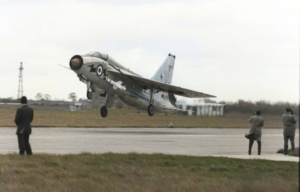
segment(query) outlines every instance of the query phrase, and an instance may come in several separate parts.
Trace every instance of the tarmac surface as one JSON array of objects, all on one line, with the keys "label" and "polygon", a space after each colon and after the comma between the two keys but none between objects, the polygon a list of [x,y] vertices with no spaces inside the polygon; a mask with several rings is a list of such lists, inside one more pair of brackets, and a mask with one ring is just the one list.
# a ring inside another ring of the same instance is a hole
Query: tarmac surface
[{"label": "tarmac surface", "polygon": [[[249,128],[245,129],[241,128],[237,129],[197,128],[190,129],[182,128],[33,128],[33,133],[30,138],[30,142],[34,153],[69,154],[76,154],[85,152],[94,153],[105,153],[109,152],[118,153],[127,153],[131,152],[140,153],[156,153],[201,156],[218,156],[245,159],[263,159],[281,161],[290,161],[299,162],[299,158],[276,153],[278,149],[283,148],[283,140],[282,129],[263,129],[262,140],[262,155],[257,156],[257,142],[254,143],[251,156],[247,155],[248,147],[248,141],[244,136],[245,133],[249,132]],[[15,134],[16,128],[0,128],[0,154],[18,153],[17,137]],[[299,147],[299,135],[298,132],[295,139],[296,147]]]}]

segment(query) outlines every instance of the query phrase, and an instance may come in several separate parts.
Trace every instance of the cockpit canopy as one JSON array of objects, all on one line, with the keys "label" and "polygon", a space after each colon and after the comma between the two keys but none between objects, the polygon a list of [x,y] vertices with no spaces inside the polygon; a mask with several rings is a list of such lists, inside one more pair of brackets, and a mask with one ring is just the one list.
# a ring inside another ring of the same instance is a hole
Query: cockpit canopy
[{"label": "cockpit canopy", "polygon": [[107,54],[94,51],[95,52],[90,52],[84,55],[85,56],[89,56],[96,57],[102,59],[106,61],[108,60],[108,55]]}]

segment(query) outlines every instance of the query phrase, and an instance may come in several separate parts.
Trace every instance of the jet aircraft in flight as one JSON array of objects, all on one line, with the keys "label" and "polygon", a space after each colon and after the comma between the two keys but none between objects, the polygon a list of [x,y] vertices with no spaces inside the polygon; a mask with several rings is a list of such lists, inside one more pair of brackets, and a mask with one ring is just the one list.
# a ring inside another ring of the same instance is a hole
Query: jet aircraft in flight
[{"label": "jet aircraft in flight", "polygon": [[151,117],[156,112],[167,114],[172,114],[179,110],[175,106],[176,100],[175,95],[191,98],[211,98],[215,96],[182,88],[171,84],[173,75],[174,68],[175,56],[170,53],[151,79],[148,79],[143,77],[123,66],[108,55],[100,52],[92,52],[84,55],[76,55],[71,58],[69,63],[70,67],[77,75],[80,81],[84,82],[87,86],[87,98],[90,99],[100,97],[105,97],[106,99],[105,105],[101,107],[100,112],[101,116],[104,117],[108,116],[107,104],[116,96],[126,104],[139,110],[146,110]]}]

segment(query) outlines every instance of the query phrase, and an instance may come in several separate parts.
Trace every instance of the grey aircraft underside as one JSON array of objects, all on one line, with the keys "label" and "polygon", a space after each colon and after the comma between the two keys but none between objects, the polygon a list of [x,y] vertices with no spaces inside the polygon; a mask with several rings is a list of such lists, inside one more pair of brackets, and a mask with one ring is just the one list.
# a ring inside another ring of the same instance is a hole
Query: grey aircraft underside
[{"label": "grey aircraft underside", "polygon": [[126,104],[139,110],[146,110],[150,116],[154,116],[154,112],[158,112],[168,114],[172,114],[178,110],[175,106],[176,100],[175,95],[178,95],[191,98],[207,98],[216,97],[207,94],[186,89],[171,85],[174,67],[175,56],[170,54],[168,56],[151,79],[145,78],[131,71],[120,64],[111,57],[106,54],[96,52],[92,52],[84,55],[75,55],[70,60],[70,67],[77,75],[81,81],[87,84],[87,98],[90,99],[99,97],[105,97],[106,99],[105,105],[100,110],[101,117],[106,117],[108,113],[107,108],[107,104],[116,96]]}]

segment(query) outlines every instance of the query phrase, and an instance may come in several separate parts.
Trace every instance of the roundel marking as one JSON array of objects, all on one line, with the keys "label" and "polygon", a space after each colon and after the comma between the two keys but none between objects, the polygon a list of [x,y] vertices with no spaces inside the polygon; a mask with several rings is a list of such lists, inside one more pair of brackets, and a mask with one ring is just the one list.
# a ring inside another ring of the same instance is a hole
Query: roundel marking
[{"label": "roundel marking", "polygon": [[103,66],[101,65],[100,64],[97,68],[96,72],[98,76],[101,76],[103,72]]}]

